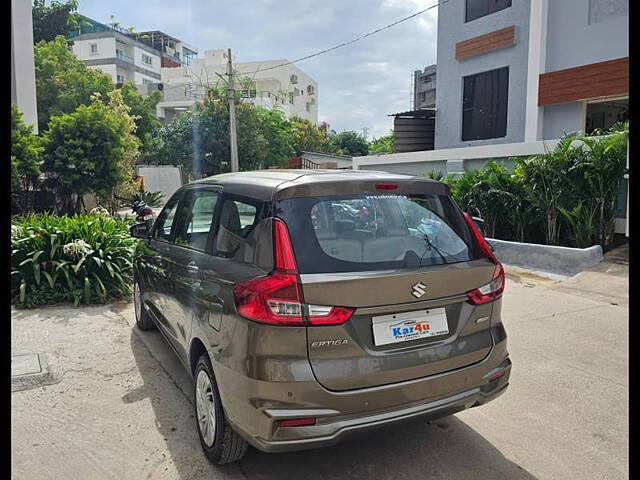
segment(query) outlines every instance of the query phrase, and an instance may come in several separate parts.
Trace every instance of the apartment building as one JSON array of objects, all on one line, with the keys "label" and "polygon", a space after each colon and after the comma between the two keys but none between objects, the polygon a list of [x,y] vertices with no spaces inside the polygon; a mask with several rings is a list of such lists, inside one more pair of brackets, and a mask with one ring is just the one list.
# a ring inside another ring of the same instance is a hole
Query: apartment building
[{"label": "apartment building", "polygon": [[127,82],[132,82],[136,84],[146,84],[159,83],[161,79],[161,68],[165,65],[173,67],[189,64],[197,54],[197,50],[187,45],[175,38],[158,31],[135,33],[116,26],[103,24],[87,17],[83,17],[78,30],[69,34],[68,39],[73,42],[72,50],[75,55],[87,65],[98,68],[108,74],[113,78],[114,83],[121,84]]},{"label": "apartment building", "polygon": [[435,143],[436,149],[503,143],[525,142],[559,138],[564,132],[591,131],[596,128],[605,128],[628,117],[628,0],[466,0],[442,3],[439,7],[437,59],[438,73],[436,81],[438,96]]},{"label": "apartment building", "polygon": [[[308,119],[315,124],[318,120],[317,82],[295,65],[275,66],[287,63],[287,59],[248,62],[237,62],[234,57],[232,61],[237,78],[236,88],[241,90],[244,100],[267,108],[281,108],[287,117],[296,116]],[[211,86],[225,85],[221,77],[226,73],[227,63],[227,50],[206,50],[201,58],[194,59],[191,65],[178,68],[161,68],[161,77],[164,97],[158,106],[158,115],[168,121],[181,111],[185,110],[204,98]]]},{"label": "apartment building", "polygon": [[11,102],[16,104],[22,114],[25,124],[33,126],[34,132],[38,134],[35,78],[31,0],[11,0]]},{"label": "apartment building", "polygon": [[[491,159],[500,159],[510,169],[515,164],[510,158],[545,153],[565,133],[605,129],[620,121],[628,120],[629,72],[629,0],[457,0],[439,3],[437,54],[435,137],[433,151],[413,151],[379,156],[353,157],[354,168],[422,175],[429,171],[456,174],[482,167]],[[615,214],[616,232],[628,234],[628,176],[622,179]]]},{"label": "apartment building", "polygon": [[413,84],[413,111],[428,108],[435,108],[436,104],[436,65],[431,65],[421,70],[415,70],[414,73]]}]

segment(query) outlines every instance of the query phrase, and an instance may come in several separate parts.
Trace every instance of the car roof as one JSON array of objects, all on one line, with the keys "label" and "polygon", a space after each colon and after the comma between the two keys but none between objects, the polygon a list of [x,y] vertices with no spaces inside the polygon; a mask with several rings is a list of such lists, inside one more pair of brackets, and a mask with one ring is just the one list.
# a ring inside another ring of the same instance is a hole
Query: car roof
[{"label": "car roof", "polygon": [[436,190],[441,190],[438,186],[444,187],[443,193],[448,193],[448,187],[438,181],[423,177],[369,170],[331,169],[274,169],[268,170],[247,171],[221,174],[197,180],[188,185],[209,184],[222,186],[225,192],[263,200],[268,200],[276,197],[280,199],[296,196],[321,195],[331,192],[342,193],[354,183],[364,186],[373,182],[388,181],[399,182],[404,185],[418,183],[423,186],[428,185]]}]

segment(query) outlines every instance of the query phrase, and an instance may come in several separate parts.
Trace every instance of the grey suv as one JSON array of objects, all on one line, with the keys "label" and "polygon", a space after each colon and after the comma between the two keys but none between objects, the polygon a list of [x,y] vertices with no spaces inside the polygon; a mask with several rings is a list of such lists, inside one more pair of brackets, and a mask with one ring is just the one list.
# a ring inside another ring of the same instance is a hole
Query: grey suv
[{"label": "grey suv", "polygon": [[386,424],[443,417],[491,401],[506,390],[511,366],[500,311],[505,278],[503,269],[472,219],[454,203],[445,184],[424,178],[375,172],[327,170],[272,170],[218,175],[188,184],[174,194],[150,229],[143,223],[132,227],[132,235],[142,238],[134,260],[134,298],[137,325],[142,331],[158,327],[194,379],[197,433],[208,459],[220,464],[238,461],[245,453],[249,444],[264,452],[281,452],[326,446]]}]

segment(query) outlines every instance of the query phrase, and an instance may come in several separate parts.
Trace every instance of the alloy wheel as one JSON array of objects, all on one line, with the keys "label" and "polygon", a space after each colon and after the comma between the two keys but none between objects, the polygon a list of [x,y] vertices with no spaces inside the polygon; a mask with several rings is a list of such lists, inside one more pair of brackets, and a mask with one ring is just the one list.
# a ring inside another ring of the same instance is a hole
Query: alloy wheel
[{"label": "alloy wheel", "polygon": [[215,437],[216,421],[216,410],[211,381],[205,370],[199,370],[196,381],[196,412],[199,429],[205,444],[209,447],[213,445]]}]

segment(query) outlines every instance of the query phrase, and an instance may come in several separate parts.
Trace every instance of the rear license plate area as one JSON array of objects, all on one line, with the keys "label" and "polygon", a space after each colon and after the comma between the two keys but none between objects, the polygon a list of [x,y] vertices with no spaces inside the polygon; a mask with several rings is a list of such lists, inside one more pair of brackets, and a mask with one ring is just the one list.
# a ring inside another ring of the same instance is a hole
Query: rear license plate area
[{"label": "rear license plate area", "polygon": [[419,310],[372,317],[372,324],[374,345],[379,346],[405,342],[449,334],[449,329],[446,312],[446,308],[431,308]]}]

